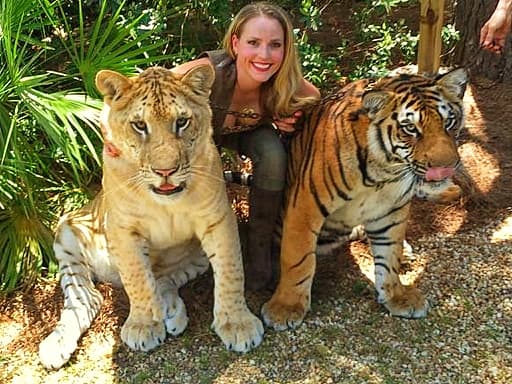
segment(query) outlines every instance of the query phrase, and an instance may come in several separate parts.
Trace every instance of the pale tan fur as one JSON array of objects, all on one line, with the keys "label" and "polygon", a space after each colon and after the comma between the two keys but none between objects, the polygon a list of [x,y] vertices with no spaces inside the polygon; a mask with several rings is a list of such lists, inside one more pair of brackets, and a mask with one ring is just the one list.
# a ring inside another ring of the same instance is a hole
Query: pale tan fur
[{"label": "pale tan fur", "polygon": [[121,330],[121,338],[131,349],[147,351],[162,343],[168,333],[176,336],[185,329],[188,319],[183,302],[177,290],[189,280],[204,272],[211,263],[215,280],[214,295],[214,320],[212,326],[228,349],[245,352],[261,343],[263,331],[262,322],[248,310],[243,293],[244,279],[236,221],[227,199],[219,154],[212,140],[211,114],[208,97],[214,74],[210,65],[195,68],[183,75],[158,67],[148,69],[135,78],[127,78],[113,71],[99,71],[96,80],[97,87],[104,96],[105,107],[102,113],[102,129],[106,139],[103,160],[103,189],[89,205],[62,218],[56,233],[54,248],[61,269],[61,285],[65,295],[64,307],[58,327],[40,344],[40,360],[46,368],[56,369],[66,363],[75,349],[79,338],[88,328],[101,306],[102,298],[91,281],[95,278],[123,286],[130,300],[130,313]]}]

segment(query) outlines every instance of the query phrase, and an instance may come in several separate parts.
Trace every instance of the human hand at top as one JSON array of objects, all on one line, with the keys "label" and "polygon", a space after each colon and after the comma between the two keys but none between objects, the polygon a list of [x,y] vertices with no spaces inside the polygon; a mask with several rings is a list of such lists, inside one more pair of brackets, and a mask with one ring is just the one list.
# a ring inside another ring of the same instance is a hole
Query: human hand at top
[{"label": "human hand at top", "polygon": [[288,117],[279,117],[275,116],[273,120],[273,124],[276,129],[289,133],[291,133],[295,131],[295,125],[300,117],[304,114],[300,110],[295,112],[290,116]]},{"label": "human hand at top", "polygon": [[508,11],[508,9],[502,7],[498,7],[481,29],[480,36],[480,46],[484,49],[499,54],[501,54],[505,45],[506,38],[511,29],[512,13]]}]

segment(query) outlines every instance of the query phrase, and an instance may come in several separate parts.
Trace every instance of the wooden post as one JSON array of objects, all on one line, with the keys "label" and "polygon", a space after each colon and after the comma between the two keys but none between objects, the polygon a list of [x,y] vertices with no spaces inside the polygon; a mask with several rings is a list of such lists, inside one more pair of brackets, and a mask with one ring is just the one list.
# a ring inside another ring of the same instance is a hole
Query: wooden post
[{"label": "wooden post", "polygon": [[420,20],[418,52],[418,74],[436,75],[439,69],[441,49],[442,45],[441,32],[443,26],[444,0],[421,0]]}]

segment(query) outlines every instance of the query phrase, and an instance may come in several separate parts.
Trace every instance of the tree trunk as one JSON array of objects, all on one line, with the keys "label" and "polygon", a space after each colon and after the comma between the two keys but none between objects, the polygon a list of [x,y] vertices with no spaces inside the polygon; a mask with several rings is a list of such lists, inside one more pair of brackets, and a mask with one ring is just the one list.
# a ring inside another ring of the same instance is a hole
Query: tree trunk
[{"label": "tree trunk", "polygon": [[480,49],[479,44],[480,29],[488,19],[495,9],[498,0],[458,0],[455,6],[455,28],[460,31],[460,40],[456,47],[454,59],[455,64],[464,66],[470,70],[472,74],[482,74],[491,79],[503,82],[512,83],[512,47],[510,35],[507,41],[503,53],[499,55]]}]

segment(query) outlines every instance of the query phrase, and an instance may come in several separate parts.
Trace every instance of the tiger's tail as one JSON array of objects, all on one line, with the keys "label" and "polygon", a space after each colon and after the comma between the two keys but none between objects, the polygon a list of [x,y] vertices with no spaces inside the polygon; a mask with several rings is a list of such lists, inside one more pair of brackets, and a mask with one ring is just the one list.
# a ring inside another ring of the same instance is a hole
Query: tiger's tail
[{"label": "tiger's tail", "polygon": [[92,269],[84,254],[84,249],[81,245],[80,237],[85,234],[76,226],[71,227],[68,222],[63,221],[59,226],[54,243],[54,251],[59,264],[61,278],[60,283],[64,296],[64,305],[60,319],[52,333],[41,342],[39,348],[39,357],[43,366],[48,369],[58,369],[66,363],[76,349],[79,338],[90,326],[92,321],[98,313],[103,301],[103,295],[96,289],[92,280]]}]

